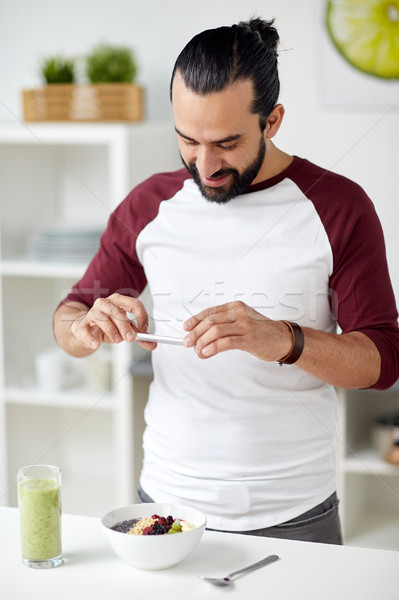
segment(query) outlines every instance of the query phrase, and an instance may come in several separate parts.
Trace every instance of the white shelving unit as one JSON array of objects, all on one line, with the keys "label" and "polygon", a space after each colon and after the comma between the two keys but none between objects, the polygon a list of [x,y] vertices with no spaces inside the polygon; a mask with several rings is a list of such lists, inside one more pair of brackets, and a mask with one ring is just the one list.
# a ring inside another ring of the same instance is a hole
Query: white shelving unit
[{"label": "white shelving unit", "polygon": [[98,515],[117,505],[134,501],[141,459],[142,412],[149,381],[135,381],[129,372],[132,362],[144,351],[137,346],[123,343],[111,347],[110,358],[111,384],[102,390],[90,389],[87,385],[51,392],[38,386],[35,370],[35,358],[43,349],[56,347],[52,331],[52,315],[59,301],[83,273],[87,265],[36,261],[29,258],[28,248],[31,235],[46,224],[76,222],[105,226],[110,213],[135,185],[155,172],[176,169],[180,164],[172,122],[133,124],[80,124],[0,125],[0,487],[0,503],[16,505],[15,473],[18,466],[39,462],[60,464],[63,472],[63,503],[65,511]]},{"label": "white shelving unit", "polygon": [[343,526],[345,543],[354,546],[399,550],[399,466],[391,465],[380,457],[374,445],[372,433],[374,418],[399,411],[399,389],[396,385],[388,391],[361,390],[339,391],[340,417],[340,428],[338,444],[339,492],[341,500],[340,509]]}]

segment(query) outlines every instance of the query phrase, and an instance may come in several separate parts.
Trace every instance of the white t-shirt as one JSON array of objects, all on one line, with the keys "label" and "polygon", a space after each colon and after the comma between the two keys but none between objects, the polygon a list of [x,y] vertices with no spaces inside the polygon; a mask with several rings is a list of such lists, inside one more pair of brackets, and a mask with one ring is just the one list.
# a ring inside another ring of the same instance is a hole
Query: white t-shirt
[{"label": "white t-shirt", "polygon": [[[184,336],[183,321],[205,308],[239,300],[272,319],[284,319],[330,333],[336,332],[336,313],[342,331],[361,330],[373,339],[382,354],[397,353],[382,371],[381,386],[397,368],[398,331],[396,310],[386,265],[382,234],[371,202],[357,185],[298,158],[281,175],[249,188],[247,192],[222,205],[205,200],[185,170],[153,177],[134,190],[111,218],[99,252],[69,299],[91,303],[81,290],[97,279],[107,291],[124,290],[136,295],[148,283],[153,302],[152,326],[159,335]],[[293,365],[265,362],[246,352],[233,349],[206,360],[198,358],[193,349],[159,344],[152,356],[154,376],[145,412],[144,459],[140,485],[153,500],[186,504],[205,511],[210,528],[241,531],[271,526],[296,517],[326,499],[336,488],[337,399],[335,389]],[[377,311],[372,306],[374,286],[384,286],[384,300]],[[362,255],[362,246],[369,246],[368,232],[373,231],[372,257]],[[370,271],[376,261],[377,276]]]}]

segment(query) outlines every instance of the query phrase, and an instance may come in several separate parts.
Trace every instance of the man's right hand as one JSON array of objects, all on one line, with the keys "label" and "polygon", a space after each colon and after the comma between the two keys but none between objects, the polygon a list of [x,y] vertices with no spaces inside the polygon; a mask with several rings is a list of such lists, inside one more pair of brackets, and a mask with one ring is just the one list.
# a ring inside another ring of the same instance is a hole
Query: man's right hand
[{"label": "man's right hand", "polygon": [[[74,356],[81,357],[86,356],[97,350],[102,343],[119,343],[123,341],[131,342],[135,340],[137,331],[146,332],[148,327],[148,314],[140,300],[115,293],[106,298],[98,298],[90,309],[82,303],[72,302],[61,305],[57,310],[54,316],[54,332],[57,342],[65,351]],[[157,344],[150,342],[137,342],[143,347],[150,350],[156,348]],[[135,316],[137,325],[127,317],[127,311]]]}]

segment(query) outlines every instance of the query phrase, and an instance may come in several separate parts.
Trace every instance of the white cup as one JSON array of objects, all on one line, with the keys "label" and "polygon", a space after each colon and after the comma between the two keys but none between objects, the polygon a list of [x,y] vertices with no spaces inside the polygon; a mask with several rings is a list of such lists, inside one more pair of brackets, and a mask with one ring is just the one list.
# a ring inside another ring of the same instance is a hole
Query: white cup
[{"label": "white cup", "polygon": [[74,358],[68,355],[61,349],[57,347],[55,348],[50,348],[37,354],[35,363],[37,383],[41,389],[49,391],[58,391],[67,389],[78,385],[82,382],[83,376],[83,366],[78,358]]}]

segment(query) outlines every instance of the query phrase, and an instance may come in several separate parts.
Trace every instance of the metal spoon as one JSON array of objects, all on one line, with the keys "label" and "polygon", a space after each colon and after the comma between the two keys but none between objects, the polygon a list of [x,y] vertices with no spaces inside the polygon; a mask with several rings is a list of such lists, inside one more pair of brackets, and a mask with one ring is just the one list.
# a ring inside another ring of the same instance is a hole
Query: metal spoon
[{"label": "metal spoon", "polygon": [[231,573],[223,578],[214,578],[206,577],[201,575],[200,578],[214,585],[219,586],[224,586],[229,585],[232,581],[233,577],[239,574],[257,569],[273,562],[279,559],[279,556],[275,555],[271,555],[253,564]]}]

